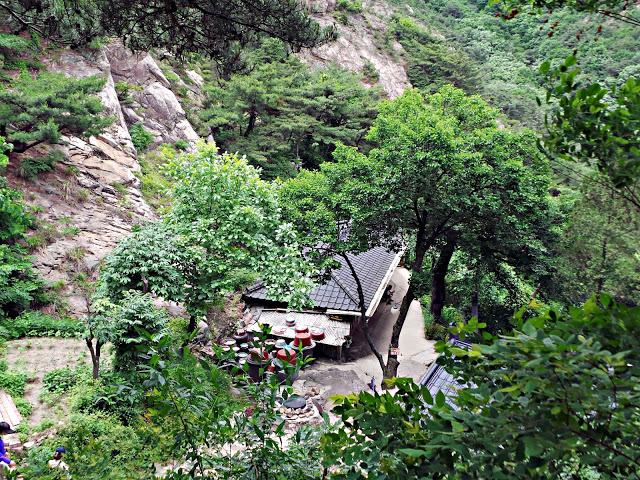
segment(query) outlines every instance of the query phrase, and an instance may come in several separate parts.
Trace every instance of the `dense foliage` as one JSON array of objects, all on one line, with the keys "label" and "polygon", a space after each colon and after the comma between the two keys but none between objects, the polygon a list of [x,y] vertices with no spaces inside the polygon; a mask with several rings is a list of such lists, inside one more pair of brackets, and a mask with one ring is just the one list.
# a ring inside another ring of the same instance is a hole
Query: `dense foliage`
[{"label": "dense foliage", "polygon": [[105,261],[98,294],[115,302],[120,301],[123,293],[131,289],[155,294],[167,300],[184,302],[191,317],[190,330],[195,327],[196,318],[205,314],[210,306],[225,293],[247,284],[259,277],[268,285],[270,294],[293,305],[300,305],[304,302],[309,282],[293,228],[282,220],[275,186],[260,179],[257,170],[235,154],[219,154],[216,146],[201,144],[195,152],[180,154],[167,165],[167,172],[173,181],[171,193],[173,204],[162,222],[145,227],[120,243]]},{"label": "dense foliage", "polygon": [[322,28],[309,17],[305,9],[295,0],[260,0],[244,1],[184,0],[177,2],[150,0],[134,3],[123,0],[38,0],[34,1],[6,0],[0,4],[0,13],[13,33],[27,32],[33,36],[76,47],[84,46],[101,37],[114,36],[122,38],[127,45],[136,50],[164,49],[182,57],[195,53],[200,53],[220,62],[229,63],[244,46],[257,42],[262,37],[272,37],[283,40],[294,52],[306,47],[315,46],[334,38],[335,33],[332,28]]},{"label": "dense foliage", "polygon": [[262,168],[264,178],[292,177],[300,167],[315,168],[321,163],[330,159],[336,141],[354,145],[360,143],[374,115],[379,91],[364,89],[358,76],[334,66],[313,71],[295,57],[288,55],[282,43],[271,41],[247,55],[247,61],[254,66],[248,73],[237,73],[229,79],[210,83],[207,87],[207,101],[200,117],[221,149],[245,154],[251,164]]},{"label": "dense foliage", "polygon": [[[518,273],[539,280],[548,273],[549,248],[557,236],[556,225],[560,219],[548,193],[550,172],[530,132],[499,129],[496,123],[496,112],[477,96],[468,97],[460,90],[448,86],[427,97],[413,90],[381,105],[380,112],[366,138],[374,145],[367,156],[352,147],[339,146],[334,153],[335,163],[322,164],[320,174],[309,173],[291,182],[292,187],[285,187],[286,209],[302,231],[312,232],[311,240],[335,245],[336,225],[349,223],[349,233],[354,239],[339,247],[360,250],[369,245],[382,244],[399,249],[401,238],[410,239],[411,285],[402,303],[391,341],[392,349],[397,348],[400,332],[411,302],[431,289],[431,312],[439,322],[446,298],[446,277],[452,256],[457,249],[465,251],[467,261],[484,267],[508,284],[514,278],[501,272],[513,266]],[[398,364],[391,354],[385,370],[385,376],[394,376]]]},{"label": "dense foliage", "polygon": [[[398,389],[396,395],[363,393],[341,398],[337,411],[342,416],[343,428],[326,435],[323,442],[327,465],[337,465],[335,478],[417,479],[424,478],[637,478],[640,459],[636,443],[640,417],[640,398],[637,386],[638,366],[637,336],[640,325],[640,310],[619,305],[604,296],[589,300],[582,309],[574,308],[567,315],[550,310],[527,320],[516,318],[516,328],[512,333],[466,350],[440,343],[439,348],[445,355],[438,361],[444,363],[460,384],[455,397],[447,397],[440,391],[434,398],[427,389],[405,379],[393,382]],[[469,332],[482,325],[466,325],[463,330]]]},{"label": "dense foliage", "polygon": [[[582,7],[603,2],[535,2],[540,4],[553,3],[553,11],[527,15],[524,8],[518,9],[518,14],[506,20],[501,16],[502,12],[510,13],[515,4],[530,4],[534,2],[501,2],[509,5],[496,6],[494,2],[479,2],[462,0],[422,2],[418,0],[400,1],[392,0],[402,15],[395,23],[401,25],[403,19],[413,18],[409,23],[415,26],[417,20],[427,27],[403,28],[401,42],[418,42],[427,35],[429,48],[434,49],[441,42],[449,48],[443,52],[437,52],[425,60],[458,73],[455,82],[460,82],[475,74],[475,82],[464,85],[472,93],[478,93],[509,117],[532,127],[543,127],[543,116],[536,102],[536,97],[545,99],[537,69],[544,61],[551,60],[554,67],[560,64],[577,48],[577,56],[583,73],[592,80],[608,86],[627,79],[640,61],[638,54],[640,42],[636,27],[626,23],[609,21],[601,22],[588,16],[591,10]],[[445,69],[443,74],[431,69],[433,77],[420,79],[420,85],[441,82],[448,73]],[[408,49],[409,65],[422,63],[419,50]],[[447,60],[452,57],[462,60],[461,65],[450,65]],[[626,2],[615,2],[621,9]],[[581,5],[576,11],[571,7],[576,5]]]},{"label": "dense foliage", "polygon": [[62,74],[43,72],[34,75],[25,71],[6,84],[0,86],[0,134],[13,144],[13,152],[22,152],[40,143],[57,143],[62,135],[91,135],[99,133],[104,127],[111,123],[111,119],[99,115],[102,110],[102,104],[99,98],[93,95],[101,90],[105,80],[99,77],[90,77],[82,79],[72,79]]}]

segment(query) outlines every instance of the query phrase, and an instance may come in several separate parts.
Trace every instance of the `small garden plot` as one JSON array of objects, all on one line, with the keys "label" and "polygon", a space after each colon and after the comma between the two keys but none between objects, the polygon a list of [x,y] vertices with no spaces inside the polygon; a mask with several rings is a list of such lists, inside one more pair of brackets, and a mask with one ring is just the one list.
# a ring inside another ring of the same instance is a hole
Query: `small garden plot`
[{"label": "small garden plot", "polygon": [[[42,400],[53,399],[51,393],[63,393],[64,386],[71,380],[60,373],[59,378],[47,374],[53,371],[73,371],[80,365],[89,364],[84,343],[81,339],[62,338],[36,337],[10,341],[6,343],[6,360],[8,371],[15,375],[24,376],[27,380],[23,390],[23,397],[31,406],[31,413],[28,417],[28,424],[32,426],[38,424],[43,420],[59,418],[64,407],[56,402],[51,404]],[[44,379],[47,380],[49,395],[43,395]],[[17,404],[22,401],[14,398]]]}]

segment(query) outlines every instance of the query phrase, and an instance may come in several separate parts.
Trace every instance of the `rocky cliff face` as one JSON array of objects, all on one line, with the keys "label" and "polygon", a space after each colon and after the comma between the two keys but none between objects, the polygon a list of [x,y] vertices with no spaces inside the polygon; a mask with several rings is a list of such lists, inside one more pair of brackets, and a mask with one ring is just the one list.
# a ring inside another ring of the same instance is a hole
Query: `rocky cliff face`
[{"label": "rocky cliff face", "polygon": [[[100,95],[106,113],[116,120],[102,135],[85,139],[70,137],[64,139],[65,160],[52,172],[27,182],[9,173],[10,181],[24,192],[28,202],[36,207],[46,240],[34,253],[37,268],[48,281],[62,281],[73,313],[82,313],[84,309],[83,299],[74,290],[71,266],[79,262],[93,268],[135,224],[155,219],[156,215],[142,197],[138,175],[141,169],[129,130],[133,124],[141,123],[154,137],[155,144],[170,143],[183,140],[192,144],[200,139],[186,116],[185,108],[197,108],[201,100],[202,77],[195,71],[187,70],[181,78],[165,69],[149,54],[133,54],[117,42],[97,51],[62,50],[42,60],[48,68],[75,77],[102,75],[107,81]],[[386,22],[393,12],[383,1],[363,1],[364,12],[348,14],[346,25],[336,22],[336,0],[307,0],[315,19],[323,25],[336,24],[340,35],[337,42],[300,54],[311,65],[337,64],[358,73],[368,61],[379,73],[379,84],[391,98],[398,95],[409,85],[400,54],[402,47],[396,44],[382,46]],[[38,154],[32,151],[26,155]]]},{"label": "rocky cliff face", "polygon": [[[197,141],[198,136],[186,118],[185,112],[157,63],[148,55],[133,55],[117,43],[99,51],[83,52],[65,50],[44,60],[48,68],[78,78],[93,75],[101,75],[108,79],[100,95],[106,113],[115,119],[114,123],[99,136],[83,139],[75,137],[64,138],[65,161],[52,172],[29,182],[10,175],[11,182],[25,193],[26,200],[36,208],[41,229],[34,235],[45,235],[44,244],[34,254],[36,267],[47,280],[64,282],[63,292],[67,294],[72,313],[81,313],[84,308],[83,300],[74,290],[70,266],[79,261],[92,269],[113,248],[120,238],[129,233],[134,224],[155,219],[155,214],[141,195],[137,154],[129,133],[129,126],[140,121],[155,137],[156,143],[171,143],[178,140]],[[132,99],[125,104],[118,99],[115,83],[123,80],[132,86]],[[27,155],[38,153],[31,151]]]},{"label": "rocky cliff face", "polygon": [[[383,39],[389,19],[395,11],[385,2],[370,0],[363,1],[363,10],[359,13],[340,12],[336,7],[336,0],[308,0],[307,4],[313,13],[314,17],[322,26],[336,24],[339,36],[337,41],[309,51],[302,52],[301,57],[311,65],[323,65],[334,63],[354,72],[361,72],[366,62],[370,62],[379,74],[379,84],[389,97],[393,98],[399,95],[407,88],[411,86],[401,57],[402,48],[399,43],[393,42],[387,46],[383,45]],[[346,20],[346,24],[337,21],[336,16]]]}]

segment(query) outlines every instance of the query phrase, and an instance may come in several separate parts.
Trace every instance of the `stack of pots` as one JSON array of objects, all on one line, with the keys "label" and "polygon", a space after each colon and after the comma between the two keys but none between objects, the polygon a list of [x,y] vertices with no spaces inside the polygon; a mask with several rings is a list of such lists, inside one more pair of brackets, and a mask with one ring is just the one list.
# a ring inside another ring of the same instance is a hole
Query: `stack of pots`
[{"label": "stack of pots", "polygon": [[312,336],[307,327],[302,325],[297,325],[295,331],[296,329],[296,334],[294,339],[292,343],[292,347],[296,349],[302,348],[302,357],[304,358],[311,357],[315,348],[316,343],[312,338]]},{"label": "stack of pots", "polygon": [[271,360],[271,356],[267,347],[261,348],[252,348],[249,352],[249,356],[247,360],[249,377],[254,381],[259,381],[264,377]]}]

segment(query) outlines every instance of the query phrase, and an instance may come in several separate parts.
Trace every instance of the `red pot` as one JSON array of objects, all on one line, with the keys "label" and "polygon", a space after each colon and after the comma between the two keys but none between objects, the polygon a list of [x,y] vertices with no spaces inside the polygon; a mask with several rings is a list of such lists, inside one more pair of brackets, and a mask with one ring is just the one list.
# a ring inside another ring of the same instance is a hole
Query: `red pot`
[{"label": "red pot", "polygon": [[314,328],[310,330],[311,337],[314,341],[318,341],[323,339],[325,338],[325,334],[323,330],[319,328]]},{"label": "red pot", "polygon": [[300,325],[296,325],[295,330],[296,334],[301,333],[308,333],[309,331],[308,327],[302,324],[298,324]]},{"label": "red pot", "polygon": [[310,346],[311,344],[311,335],[308,333],[297,333],[293,342],[294,346],[298,347],[298,346],[302,345],[304,347]]},{"label": "red pot", "polygon": [[282,349],[280,349],[277,353],[277,358],[282,361],[294,364],[296,363],[296,352],[292,350]]}]

